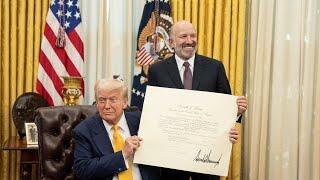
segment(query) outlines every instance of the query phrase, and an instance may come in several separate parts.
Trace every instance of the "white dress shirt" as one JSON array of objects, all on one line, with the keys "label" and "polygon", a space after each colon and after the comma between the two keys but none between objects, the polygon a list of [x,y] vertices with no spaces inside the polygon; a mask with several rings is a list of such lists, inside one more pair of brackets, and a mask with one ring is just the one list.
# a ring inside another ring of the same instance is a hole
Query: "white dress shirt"
[{"label": "white dress shirt", "polygon": [[[120,117],[120,122],[119,120],[118,125],[120,129],[120,134],[123,138],[124,140],[129,137],[131,136],[130,133],[129,128],[124,114],[123,112],[121,119]],[[138,165],[132,163],[132,170],[133,180],[142,180],[142,179]],[[112,146],[113,144],[112,140],[113,138],[113,133],[112,126],[114,126],[109,124],[104,120],[103,119],[103,123],[108,133],[108,135],[110,139]],[[118,176],[116,175],[115,175],[112,180],[118,180]],[[124,158],[124,159],[126,163],[127,169],[128,167],[128,160]]]},{"label": "white dress shirt", "polygon": [[[183,65],[184,62],[186,62],[185,60],[182,59],[175,54],[175,58],[177,63],[178,68],[180,77],[183,84],[184,77],[184,75],[185,67]],[[190,67],[189,65],[192,74],[193,76],[194,66],[195,55],[194,55],[189,59],[187,61],[188,63],[189,61]]]},{"label": "white dress shirt", "polygon": [[[183,84],[184,74],[185,67],[183,65],[184,61],[185,63],[186,61],[182,59],[175,54],[175,57],[179,72],[180,77]],[[187,60],[189,62],[190,66],[189,65],[192,74],[193,76],[194,67],[195,55],[192,56],[192,57]],[[237,121],[238,121],[241,115],[238,115],[237,117]]]}]

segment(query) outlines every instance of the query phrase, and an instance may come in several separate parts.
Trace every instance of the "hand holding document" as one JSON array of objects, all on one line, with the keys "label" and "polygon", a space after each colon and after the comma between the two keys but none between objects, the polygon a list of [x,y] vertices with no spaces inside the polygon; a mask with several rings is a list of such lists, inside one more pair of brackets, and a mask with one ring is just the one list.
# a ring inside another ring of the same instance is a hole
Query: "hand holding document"
[{"label": "hand holding document", "polygon": [[236,96],[209,92],[186,90],[148,86],[146,93],[139,131],[139,135],[143,140],[140,147],[135,154],[134,163],[163,167],[187,171],[224,176],[227,176],[232,146],[228,133],[231,127],[233,127],[236,120],[237,109],[236,100]]}]

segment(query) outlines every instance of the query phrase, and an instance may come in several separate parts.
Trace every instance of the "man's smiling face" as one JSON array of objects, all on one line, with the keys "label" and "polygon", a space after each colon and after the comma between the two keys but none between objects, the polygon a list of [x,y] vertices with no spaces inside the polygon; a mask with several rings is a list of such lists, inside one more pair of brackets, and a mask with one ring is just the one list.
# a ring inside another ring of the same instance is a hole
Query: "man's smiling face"
[{"label": "man's smiling face", "polygon": [[172,30],[171,39],[171,43],[175,50],[175,54],[181,58],[181,59],[186,60],[190,58],[196,53],[197,47],[197,36],[196,31],[191,23],[183,21],[179,23],[174,25]]}]

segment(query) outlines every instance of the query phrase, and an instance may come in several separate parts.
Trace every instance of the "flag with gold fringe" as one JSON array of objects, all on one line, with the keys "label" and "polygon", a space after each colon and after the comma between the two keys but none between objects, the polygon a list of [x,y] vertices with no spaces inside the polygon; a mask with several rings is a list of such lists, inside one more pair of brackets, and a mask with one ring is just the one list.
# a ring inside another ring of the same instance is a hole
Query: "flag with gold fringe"
[{"label": "flag with gold fringe", "polygon": [[174,52],[169,45],[169,34],[173,21],[171,15],[171,10],[169,0],[147,0],[144,8],[139,28],[137,40],[137,47],[135,63],[134,72],[133,82],[131,94],[131,106],[137,106],[141,110],[143,106],[143,103],[146,89],[148,68],[150,64],[154,63],[156,61],[160,61],[168,56]]}]

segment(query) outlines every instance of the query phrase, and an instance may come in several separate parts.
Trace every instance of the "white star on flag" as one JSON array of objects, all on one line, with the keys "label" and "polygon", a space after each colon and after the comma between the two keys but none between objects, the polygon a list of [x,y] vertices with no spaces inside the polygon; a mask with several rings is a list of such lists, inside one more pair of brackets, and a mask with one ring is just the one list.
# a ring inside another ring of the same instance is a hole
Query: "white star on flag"
[{"label": "white star on flag", "polygon": [[69,0],[67,4],[69,7],[69,9],[72,5],[73,7],[73,1],[71,0]]},{"label": "white star on flag", "polygon": [[51,6],[55,5],[55,0],[52,0],[51,2]]},{"label": "white star on flag", "polygon": [[70,24],[67,20],[64,25],[66,29],[69,28]]},{"label": "white star on flag", "polygon": [[59,0],[58,4],[62,6],[63,4],[63,0]]},{"label": "white star on flag", "polygon": [[80,18],[80,13],[78,12],[76,12],[74,16],[76,17],[76,19]]},{"label": "white star on flag", "polygon": [[139,92],[138,90],[136,94],[139,96],[141,94],[140,90]]},{"label": "white star on flag", "polygon": [[58,10],[56,14],[57,14],[58,17],[62,16],[62,11]]},{"label": "white star on flag", "polygon": [[66,15],[68,19],[69,18],[72,16],[70,11],[67,11]]}]

